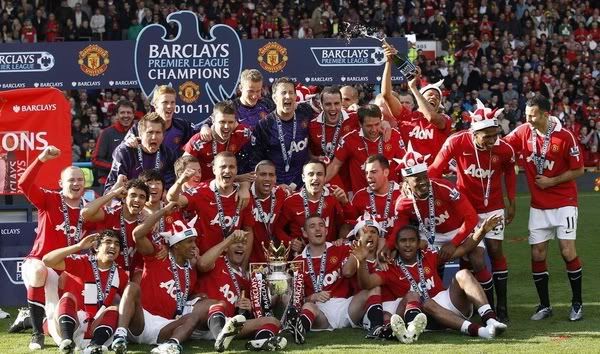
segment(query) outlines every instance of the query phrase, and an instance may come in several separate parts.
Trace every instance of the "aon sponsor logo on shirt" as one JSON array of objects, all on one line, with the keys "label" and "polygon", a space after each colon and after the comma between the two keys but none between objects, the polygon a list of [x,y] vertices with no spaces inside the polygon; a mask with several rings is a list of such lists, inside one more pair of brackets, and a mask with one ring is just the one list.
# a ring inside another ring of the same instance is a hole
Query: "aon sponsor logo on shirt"
[{"label": "aon sponsor logo on shirt", "polygon": [[[445,222],[445,221],[449,219],[449,214],[447,210],[444,213],[439,215],[435,217],[435,225],[438,226]],[[429,218],[426,218],[425,221],[426,224],[429,224]]]},{"label": "aon sponsor logo on shirt", "polygon": [[465,174],[478,178],[488,178],[492,176],[494,172],[494,170],[488,170],[480,168],[477,168],[475,164],[471,164],[465,171]]},{"label": "aon sponsor logo on shirt", "polygon": [[421,140],[429,140],[433,139],[433,129],[426,129],[419,127],[421,126],[417,126],[413,128],[413,130],[409,133],[409,137]]}]

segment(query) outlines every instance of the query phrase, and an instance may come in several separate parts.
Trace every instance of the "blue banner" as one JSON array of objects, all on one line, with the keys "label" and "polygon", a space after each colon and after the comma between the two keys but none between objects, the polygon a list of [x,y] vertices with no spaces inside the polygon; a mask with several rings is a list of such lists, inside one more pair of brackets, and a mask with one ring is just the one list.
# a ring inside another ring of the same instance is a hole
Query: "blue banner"
[{"label": "blue banner", "polygon": [[[260,70],[265,78],[265,84],[272,83],[277,77],[288,76],[294,80],[310,85],[376,84],[380,82],[385,58],[379,40],[364,38],[347,40],[329,39],[241,40],[233,28],[223,25],[212,26],[208,39],[199,36],[197,16],[188,10],[169,14],[167,21],[176,24],[180,33],[173,39],[169,39],[165,28],[157,24],[147,26],[141,31],[137,41],[78,42],[23,44],[3,44],[0,48],[0,89],[51,87],[64,89],[139,88],[149,97],[156,85],[169,84],[177,90],[177,116],[198,123],[209,117],[215,102],[234,96],[241,69],[252,68]],[[405,38],[388,38],[387,41],[394,45],[401,53],[407,53],[407,42]],[[393,73],[393,81],[398,82],[404,80],[399,73]]]},{"label": "blue banner", "polygon": [[36,233],[35,231],[37,223],[29,222],[31,223],[0,223],[0,282],[3,286],[0,295],[0,306],[17,306],[26,304],[26,291],[21,274],[21,268],[24,258],[31,250]]}]

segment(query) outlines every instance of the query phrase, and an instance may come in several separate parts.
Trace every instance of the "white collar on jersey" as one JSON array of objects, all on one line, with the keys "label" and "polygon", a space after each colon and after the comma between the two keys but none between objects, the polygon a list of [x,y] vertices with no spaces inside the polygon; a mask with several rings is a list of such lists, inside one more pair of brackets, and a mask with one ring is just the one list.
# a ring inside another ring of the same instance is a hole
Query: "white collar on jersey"
[{"label": "white collar on jersey", "polygon": [[[209,186],[210,190],[214,192],[217,190],[216,181],[215,179],[214,179],[210,181]],[[234,183],[234,185],[233,192],[228,195],[223,195],[223,197],[227,198],[229,197],[238,191],[239,185],[240,184]]]},{"label": "white collar on jersey", "polygon": [[[325,119],[324,116],[325,112],[321,112],[316,118],[316,122],[323,124],[325,123]],[[344,110],[341,111],[342,115],[342,121],[347,121],[345,120],[349,119],[349,114]]]},{"label": "white collar on jersey", "polygon": [[[303,258],[307,258],[307,254],[306,251],[310,244],[307,244],[304,249],[301,255]],[[326,249],[328,249],[333,246],[333,244],[329,242],[326,242]],[[312,258],[320,258],[320,256],[312,256]]]}]

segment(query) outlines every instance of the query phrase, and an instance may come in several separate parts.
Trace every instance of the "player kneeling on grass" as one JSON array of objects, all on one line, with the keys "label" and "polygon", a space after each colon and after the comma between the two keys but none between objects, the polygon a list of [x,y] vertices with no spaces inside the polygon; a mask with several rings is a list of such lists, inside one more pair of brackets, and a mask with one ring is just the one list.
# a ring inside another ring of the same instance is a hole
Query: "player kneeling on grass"
[{"label": "player kneeling on grass", "polygon": [[[211,248],[200,257],[198,269],[202,273],[199,278],[197,293],[204,293],[211,299],[218,300],[219,304],[211,308],[210,338],[215,340],[215,350],[221,352],[227,349],[234,336],[245,337],[255,337],[245,346],[249,350],[263,350],[272,351],[284,349],[288,342],[284,337],[278,336],[281,326],[279,320],[273,317],[267,317],[253,318],[251,301],[243,295],[250,292],[250,284],[242,265],[246,255],[247,233],[241,230],[236,230],[217,245]],[[212,330],[216,323],[217,331]],[[203,332],[201,337],[206,338]]]},{"label": "player kneeling on grass", "polygon": [[[388,266],[386,263],[380,263],[377,259],[378,242],[383,239],[386,232],[385,228],[374,218],[370,214],[366,213],[357,219],[357,223],[347,237],[355,239],[354,243],[359,242],[364,245],[367,251],[364,261],[367,265],[369,272],[372,273],[379,269],[387,270]],[[382,312],[381,317],[376,317],[370,324],[370,329],[366,337],[369,339],[393,339],[394,335],[389,324],[392,315],[398,313],[404,313],[404,308],[411,309],[406,306],[406,301],[402,301],[402,298],[396,298],[385,286],[373,288],[372,290],[380,289],[380,296],[372,298],[378,301],[367,304],[367,313],[376,309],[370,306],[378,307]],[[359,265],[358,259],[355,258],[357,268]],[[355,278],[358,283],[358,273]]]},{"label": "player kneeling on grass", "polygon": [[[58,271],[65,271],[81,279],[83,286],[81,293],[65,292],[57,304],[47,304],[51,306],[56,305],[57,309],[48,313],[48,331],[59,346],[60,353],[73,353],[76,347],[85,348],[84,353],[97,354],[106,353],[118,320],[117,306],[113,306],[117,296],[121,296],[129,280],[126,271],[117,265],[116,260],[120,254],[120,237],[114,230],[106,230],[98,234],[89,235],[74,245],[58,249],[50,252],[42,258],[45,265]],[[82,250],[94,249],[91,255],[75,255]]]},{"label": "player kneeling on grass", "polygon": [[[365,260],[368,253],[366,246],[358,242],[352,252],[360,262],[358,276],[361,287],[369,289],[385,284],[395,297],[404,297],[412,311],[410,319],[402,318],[398,315],[393,315],[391,321],[392,330],[398,339],[405,343],[415,342],[425,326],[420,323],[405,328],[403,320],[412,321],[412,316],[419,317],[420,308],[443,326],[458,330],[468,335],[492,338],[506,329],[506,325],[497,321],[496,315],[489,304],[481,286],[469,271],[461,270],[455,275],[449,288],[444,289],[442,280],[436,271],[439,261],[439,254],[435,251],[419,249],[418,229],[412,226],[405,226],[397,233],[395,246],[397,255],[386,271],[378,270],[374,273],[369,273]],[[484,236],[501,222],[501,216],[487,218],[482,226],[477,229],[474,234],[457,247],[452,255],[451,259],[462,257],[478,244]],[[486,327],[472,323],[466,319],[471,317],[473,304],[477,309]],[[417,293],[418,297],[413,297],[411,293]]]},{"label": "player kneeling on grass", "polygon": [[306,331],[332,330],[349,327],[361,327],[366,313],[367,320],[373,327],[383,322],[383,314],[380,306],[369,306],[369,304],[376,304],[380,303],[379,289],[363,290],[351,297],[351,279],[356,273],[357,264],[354,257],[349,257],[351,248],[347,245],[337,245],[326,241],[327,231],[324,220],[319,215],[313,215],[307,218],[302,229],[303,237],[308,239],[308,243],[301,255],[296,257],[295,261],[304,260],[305,293],[306,297],[300,316],[289,316],[285,326],[293,330],[295,343],[303,343]]},{"label": "player kneeling on grass", "polygon": [[197,279],[196,267],[197,249],[195,243],[197,233],[193,226],[195,219],[186,225],[179,221],[175,222],[173,228],[180,227],[172,233],[161,233],[169,243],[168,255],[164,257],[153,255],[154,247],[151,240],[142,232],[138,232],[138,228],[143,228],[145,223],[157,223],[160,218],[176,208],[176,203],[169,203],[166,207],[151,216],[133,232],[136,244],[136,251],[145,256],[141,281],[139,285],[132,282],[126,288],[119,307],[119,326],[116,330],[112,348],[118,354],[127,353],[127,338],[136,343],[155,345],[162,343],[151,351],[158,354],[166,353],[173,354],[183,353],[183,349],[180,343],[188,339],[199,322],[206,319],[209,308],[215,301],[203,300],[193,293]]}]

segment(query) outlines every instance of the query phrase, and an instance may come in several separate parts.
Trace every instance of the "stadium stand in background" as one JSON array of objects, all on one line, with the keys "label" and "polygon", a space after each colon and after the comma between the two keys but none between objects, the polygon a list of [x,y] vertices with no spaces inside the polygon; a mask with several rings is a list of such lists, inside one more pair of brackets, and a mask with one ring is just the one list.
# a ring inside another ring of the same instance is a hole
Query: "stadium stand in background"
[{"label": "stadium stand in background", "polygon": [[[504,136],[524,121],[524,111],[526,99],[538,91],[554,102],[553,113],[578,137],[588,170],[598,170],[600,166],[598,147],[600,140],[600,87],[599,78],[600,8],[589,1],[570,1],[568,8],[560,1],[510,0],[496,3],[492,1],[436,1],[432,0],[390,1],[231,1],[225,0],[159,1],[11,1],[1,0],[0,5],[0,42],[42,42],[134,39],[144,26],[153,23],[166,25],[171,36],[177,33],[176,25],[165,23],[169,13],[183,9],[194,11],[200,20],[202,35],[206,35],[213,24],[224,23],[236,29],[241,38],[259,39],[339,37],[345,21],[378,28],[389,37],[415,33],[417,40],[438,40],[443,50],[435,60],[429,60],[416,51],[412,56],[431,83],[444,78],[445,110],[453,118],[455,131],[469,127],[463,119],[467,111],[472,110],[478,97],[489,107],[506,107],[501,121]],[[65,91],[72,109],[73,161],[90,161],[100,131],[114,123],[116,101],[126,99],[134,103],[136,118],[150,110],[149,104],[142,96],[140,90],[105,90]],[[370,101],[377,87],[365,86],[360,88],[362,104]],[[406,85],[400,85],[397,90],[406,90]]]}]

